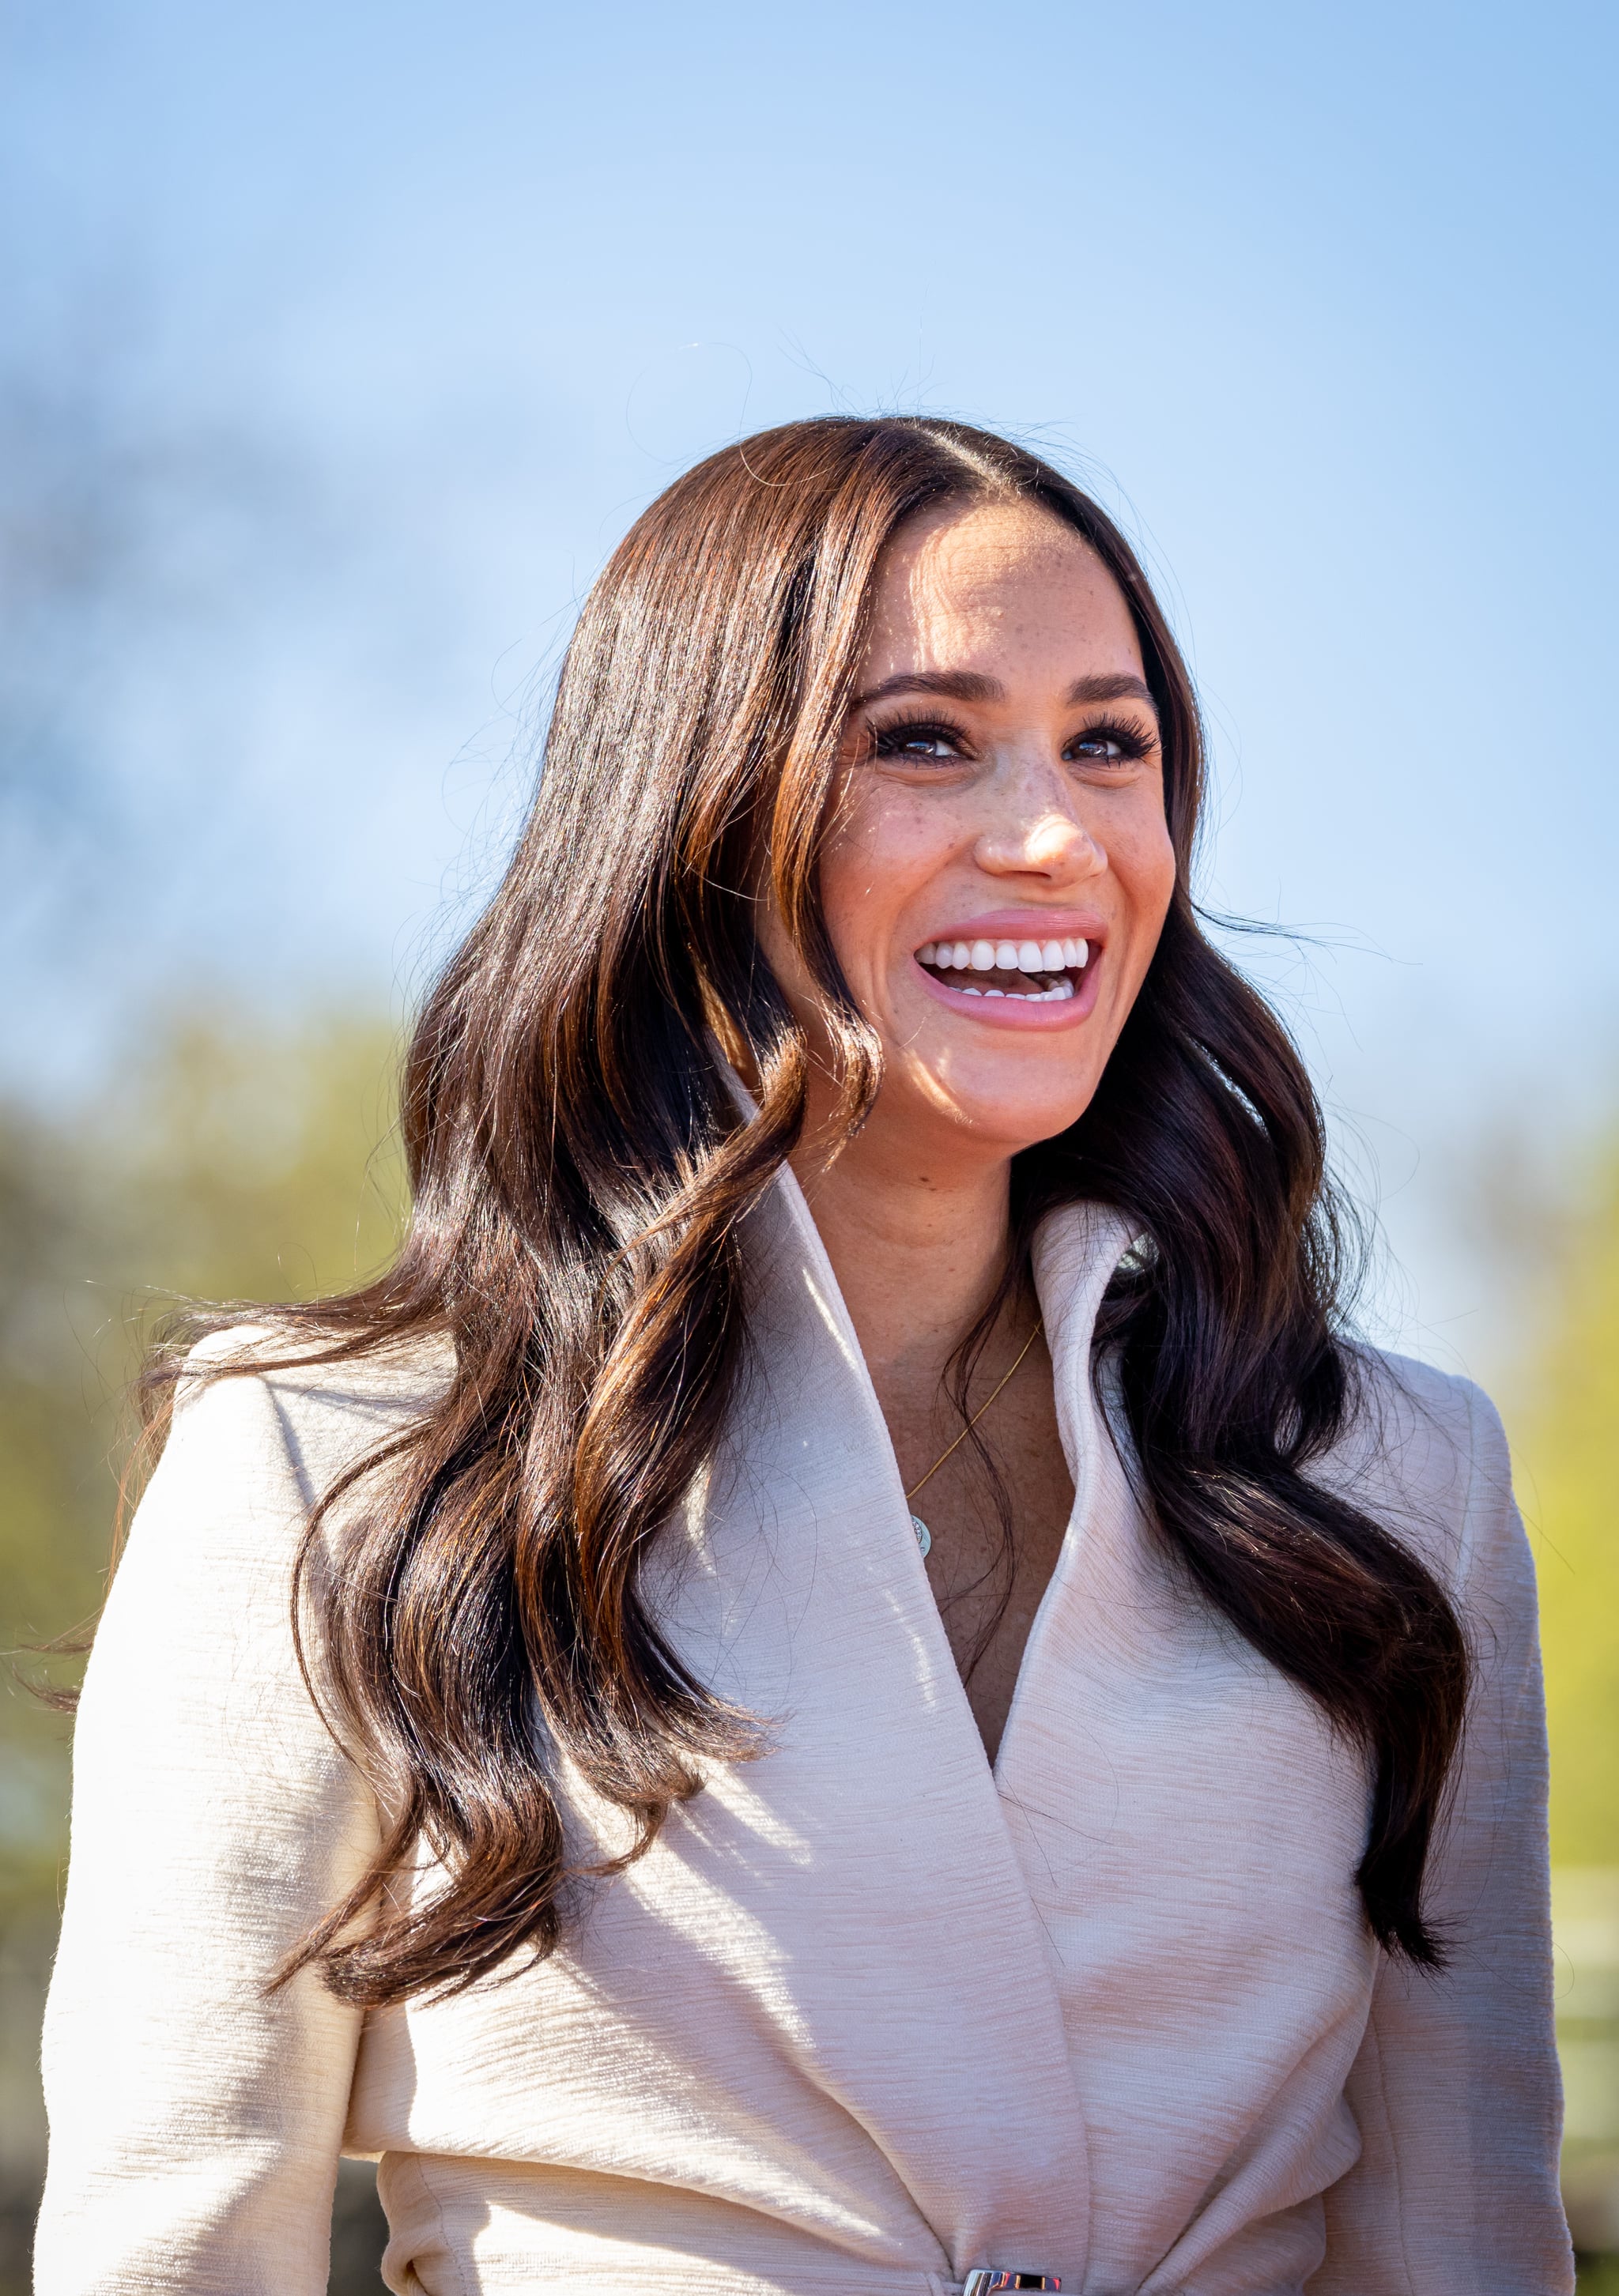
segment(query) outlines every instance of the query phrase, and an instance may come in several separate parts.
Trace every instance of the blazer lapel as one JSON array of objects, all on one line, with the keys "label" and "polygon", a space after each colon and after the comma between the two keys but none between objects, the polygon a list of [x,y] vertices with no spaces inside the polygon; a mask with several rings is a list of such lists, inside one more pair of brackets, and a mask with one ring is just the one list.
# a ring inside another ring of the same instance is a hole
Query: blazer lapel
[{"label": "blazer lapel", "polygon": [[[1043,1222],[1033,1241],[1033,1274],[1052,1364],[1057,1423],[1075,1493],[1069,1524],[1056,1566],[1031,1627],[997,1766],[997,1779],[1019,1812],[1028,1765],[1024,1752],[1025,1725],[1040,1714],[1048,1742],[1053,1732],[1049,1644],[1070,1626],[1090,1546],[1098,1533],[1105,1536],[1135,1505],[1114,1440],[1097,1403],[1091,1372],[1095,1325],[1104,1292],[1136,1233],[1122,1216],[1105,1207],[1081,1203],[1059,1209]],[[1023,1828],[1015,1822],[1015,1835],[1026,1863],[1030,1854]],[[1081,1782],[1071,1775],[1071,1795]]]}]

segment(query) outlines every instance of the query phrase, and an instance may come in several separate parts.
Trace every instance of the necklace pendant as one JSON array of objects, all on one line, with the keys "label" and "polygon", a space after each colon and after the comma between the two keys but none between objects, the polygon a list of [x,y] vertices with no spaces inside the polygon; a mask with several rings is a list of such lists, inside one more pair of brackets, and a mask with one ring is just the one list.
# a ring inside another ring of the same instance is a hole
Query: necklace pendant
[{"label": "necklace pendant", "polygon": [[913,1512],[910,1515],[910,1521],[915,1533],[921,1555],[925,1559],[930,1553],[932,1543],[931,1531],[920,1517]]}]

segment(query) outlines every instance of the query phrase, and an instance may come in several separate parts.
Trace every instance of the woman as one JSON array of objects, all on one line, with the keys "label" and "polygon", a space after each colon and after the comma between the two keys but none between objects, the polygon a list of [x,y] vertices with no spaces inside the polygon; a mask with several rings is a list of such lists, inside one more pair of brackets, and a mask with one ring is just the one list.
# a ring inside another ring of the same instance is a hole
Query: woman
[{"label": "woman", "polygon": [[1558,2200],[1533,1587],[1497,1422],[1474,1390],[1342,1339],[1318,1111],[1283,1030],[1199,932],[1188,886],[1203,770],[1191,684],[1135,558],[1097,506],[1021,449],[950,422],[834,420],[793,424],[712,456],[639,520],[587,602],[563,676],[531,821],[509,874],[420,1023],[405,1086],[415,1209],[398,1266],[357,1295],[219,1330],[193,1356],[92,1659],[79,1727],[72,1869],[45,2046],[55,2151],[40,2241],[42,2291],[316,2291],[339,2152],[378,2156],[393,2290],[907,2296],[1019,2284],[1152,2296],[1459,2296],[1570,2285]]}]

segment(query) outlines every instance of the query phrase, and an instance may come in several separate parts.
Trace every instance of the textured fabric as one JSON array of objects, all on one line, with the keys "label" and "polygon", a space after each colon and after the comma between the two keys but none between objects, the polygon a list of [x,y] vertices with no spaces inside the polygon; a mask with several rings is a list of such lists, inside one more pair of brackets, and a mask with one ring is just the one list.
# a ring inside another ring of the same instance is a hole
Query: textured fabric
[{"label": "textured fabric", "polygon": [[[728,1440],[657,1550],[651,1594],[688,1664],[769,1724],[763,1758],[713,1771],[638,1864],[572,1903],[565,1948],[547,1963],[445,2000],[358,2016],[306,1978],[267,1999],[264,1979],[354,1871],[378,1823],[366,1792],[312,1713],[288,1627],[290,1562],[309,1498],[339,1467],[421,1407],[431,1365],[232,1380],[189,1398],[138,1520],[93,1658],[78,1741],[72,1865],[45,2046],[53,2155],[37,2259],[39,2296],[176,2290],[233,2296],[308,2296],[324,2286],[327,2215],[339,2148],[379,2157],[391,2290],[504,2296],[576,2281],[607,2296],[943,2296],[976,2266],[1051,2273],[1090,2296],[1550,2296],[1573,2285],[1559,2204],[1533,1583],[1495,1418],[1475,1391],[1415,1365],[1367,1358],[1368,1406],[1327,1472],[1418,1545],[1456,1591],[1477,1650],[1479,1685],[1433,1895],[1455,1956],[1440,1980],[1386,1964],[1366,1932],[1353,1884],[1368,1807],[1364,1770],[1306,1700],[1192,1598],[1154,1548],[1088,1374],[1096,1305],[1127,1238],[1112,1218],[1075,1209],[1047,1223],[1036,1265],[1076,1498],[1063,1555],[1033,1628],[996,1769],[988,1765],[927,1582],[875,1396],[802,1198],[785,1178],[750,1229],[758,1347]],[[624,1821],[563,1773],[565,1821],[581,1854],[619,1845]]]}]

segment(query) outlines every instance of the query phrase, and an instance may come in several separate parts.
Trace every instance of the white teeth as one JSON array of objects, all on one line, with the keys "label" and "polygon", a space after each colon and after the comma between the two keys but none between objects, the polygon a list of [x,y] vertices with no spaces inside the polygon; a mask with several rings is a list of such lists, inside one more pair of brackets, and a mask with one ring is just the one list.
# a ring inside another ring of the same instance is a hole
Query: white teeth
[{"label": "white teeth", "polygon": [[1007,992],[998,989],[991,988],[980,992],[987,997],[991,998],[1005,998]]},{"label": "white teeth", "polygon": [[982,997],[987,993],[981,988],[969,984],[964,984],[959,993]]},{"label": "white teeth", "polygon": [[[1082,970],[1089,959],[1089,945],[1078,937],[1039,942],[941,940],[925,944],[916,952],[916,962],[941,970],[1015,971],[1032,973]],[[1073,983],[1068,980],[1038,993],[1051,1001],[1073,994]]]}]

